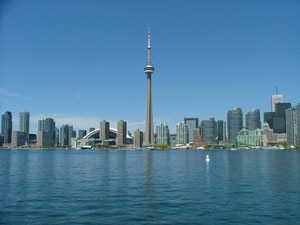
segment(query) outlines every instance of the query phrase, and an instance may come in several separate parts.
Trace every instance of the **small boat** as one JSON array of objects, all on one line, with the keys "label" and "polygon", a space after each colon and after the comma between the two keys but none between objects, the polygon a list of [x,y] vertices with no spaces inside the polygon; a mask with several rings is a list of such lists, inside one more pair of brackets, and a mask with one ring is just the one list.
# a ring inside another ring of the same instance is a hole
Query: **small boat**
[{"label": "small boat", "polygon": [[210,160],[209,155],[206,155],[206,162],[209,162]]}]

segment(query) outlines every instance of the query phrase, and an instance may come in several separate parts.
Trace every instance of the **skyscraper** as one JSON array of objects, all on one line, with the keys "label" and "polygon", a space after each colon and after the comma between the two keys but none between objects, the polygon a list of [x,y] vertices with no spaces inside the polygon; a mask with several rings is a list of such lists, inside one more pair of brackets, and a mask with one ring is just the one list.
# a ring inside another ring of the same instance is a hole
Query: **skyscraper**
[{"label": "skyscraper", "polygon": [[29,131],[30,117],[30,113],[27,111],[23,111],[18,115],[20,115],[19,118],[19,131],[23,132],[27,132],[29,135]]},{"label": "skyscraper", "polygon": [[193,138],[194,129],[199,127],[199,119],[196,117],[185,117],[184,119],[184,123],[188,125],[189,131],[189,141],[192,142]]},{"label": "skyscraper", "polygon": [[184,123],[178,123],[176,127],[176,143],[179,144],[185,145],[189,143],[189,132],[188,125]]},{"label": "skyscraper", "polygon": [[109,139],[109,126],[110,126],[109,122],[107,122],[104,120],[103,119],[100,123],[100,139],[102,142],[102,144],[105,140]]},{"label": "skyscraper", "polygon": [[166,123],[162,123],[160,124],[156,127],[157,139],[157,144],[165,144],[170,145],[170,132],[167,124]]},{"label": "skyscraper", "polygon": [[235,144],[236,142],[236,138],[238,134],[238,133],[243,127],[243,116],[242,109],[236,107],[231,110],[228,111],[227,116],[227,121],[228,139],[228,143],[231,144]]},{"label": "skyscraper", "polygon": [[144,71],[147,75],[147,98],[146,117],[145,137],[144,143],[146,144],[144,145],[153,145],[154,143],[154,136],[153,119],[152,100],[152,95],[151,80],[151,76],[154,71],[154,67],[151,63],[151,47],[150,38],[151,40],[150,33],[150,28],[149,26],[148,33],[148,59],[147,64],[144,68]]},{"label": "skyscraper", "polygon": [[246,129],[253,130],[257,129],[258,128],[260,129],[261,128],[260,111],[259,109],[253,109],[251,110],[247,113],[245,117],[246,117]]},{"label": "skyscraper", "polygon": [[271,98],[271,108],[272,112],[275,112],[275,107],[277,103],[282,103],[283,101],[283,95],[279,94],[278,93],[278,86],[276,86],[276,94],[272,95]]},{"label": "skyscraper", "polygon": [[[46,138],[38,137],[38,140],[40,140],[39,144],[43,146],[54,146],[56,142],[56,137],[55,122],[53,118],[47,118],[43,119],[40,119],[38,122],[38,135],[44,135],[45,137]],[[51,134],[41,132],[39,131],[46,131],[50,133]],[[48,144],[46,145],[42,145],[41,142]],[[50,141],[48,140],[49,136],[51,136]]]},{"label": "skyscraper", "polygon": [[193,131],[193,142],[197,144],[199,144],[201,141],[201,129],[199,126],[197,129],[196,127]]},{"label": "skyscraper", "polygon": [[300,144],[300,105],[299,103],[296,107],[292,107],[286,110],[286,125],[287,143],[288,145],[299,146]]},{"label": "skyscraper", "polygon": [[78,136],[79,138],[83,138],[87,133],[87,131],[85,130],[79,130],[79,135]]},{"label": "skyscraper", "polygon": [[142,146],[143,140],[143,136],[144,136],[143,132],[138,129],[137,129],[134,134],[134,147],[137,148],[141,148]]},{"label": "skyscraper", "polygon": [[201,139],[208,144],[216,144],[217,142],[217,124],[214,118],[209,118],[205,120],[202,120],[201,123]]},{"label": "skyscraper", "polygon": [[226,129],[226,121],[222,120],[218,120],[217,123],[217,135],[218,139],[217,137],[219,143],[221,144],[225,144],[227,140]]},{"label": "skyscraper", "polygon": [[1,132],[4,137],[4,143],[11,143],[12,127],[12,116],[11,112],[7,111],[2,115],[2,117]]},{"label": "skyscraper", "polygon": [[59,134],[60,134],[60,142],[61,146],[70,146],[71,144],[71,140],[73,133],[73,126],[65,124],[61,126]]},{"label": "skyscraper", "polygon": [[116,144],[119,145],[124,145],[126,144],[127,130],[127,123],[125,121],[121,120],[119,120],[117,124],[117,135]]}]

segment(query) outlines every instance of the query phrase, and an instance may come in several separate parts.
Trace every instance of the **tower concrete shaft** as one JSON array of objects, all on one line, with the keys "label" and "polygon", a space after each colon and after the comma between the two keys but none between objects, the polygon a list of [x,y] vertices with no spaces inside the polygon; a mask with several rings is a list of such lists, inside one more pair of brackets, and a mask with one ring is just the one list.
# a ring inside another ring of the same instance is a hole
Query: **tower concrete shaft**
[{"label": "tower concrete shaft", "polygon": [[144,144],[147,145],[153,145],[154,143],[154,132],[153,119],[152,100],[152,93],[151,80],[151,76],[154,71],[154,67],[151,63],[151,45],[150,38],[151,40],[150,31],[150,27],[148,30],[148,59],[147,64],[144,69],[144,71],[147,75],[147,98],[146,117],[146,122],[145,133]]}]

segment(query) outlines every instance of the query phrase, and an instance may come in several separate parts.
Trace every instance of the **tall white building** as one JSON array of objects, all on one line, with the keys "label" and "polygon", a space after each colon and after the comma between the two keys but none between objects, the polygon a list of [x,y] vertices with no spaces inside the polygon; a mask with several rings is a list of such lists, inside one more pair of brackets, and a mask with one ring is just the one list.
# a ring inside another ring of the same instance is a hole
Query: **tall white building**
[{"label": "tall white building", "polygon": [[178,123],[176,127],[176,142],[177,144],[181,144],[185,145],[189,143],[189,132],[188,125],[184,123]]},{"label": "tall white building", "polygon": [[282,103],[283,101],[283,95],[279,94],[278,93],[278,86],[276,86],[276,94],[275,94],[271,96],[271,100],[272,112],[273,112],[277,111],[275,109],[276,104],[278,103]]},{"label": "tall white building", "polygon": [[162,123],[160,124],[156,127],[157,137],[157,143],[160,144],[165,144],[170,145],[170,138],[168,125],[166,123]]},{"label": "tall white building", "polygon": [[21,113],[20,111],[19,124],[19,131],[24,132],[25,132],[29,133],[29,127],[30,117],[30,113],[27,111],[22,111]]}]

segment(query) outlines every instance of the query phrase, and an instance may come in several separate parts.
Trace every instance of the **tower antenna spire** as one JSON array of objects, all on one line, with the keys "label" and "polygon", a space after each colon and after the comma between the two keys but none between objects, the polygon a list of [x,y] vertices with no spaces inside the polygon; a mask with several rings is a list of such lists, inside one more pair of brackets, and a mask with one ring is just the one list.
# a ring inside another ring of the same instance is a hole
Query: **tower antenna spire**
[{"label": "tower antenna spire", "polygon": [[278,88],[279,90],[278,85],[277,83],[276,88],[276,95],[280,94],[279,93]]}]

